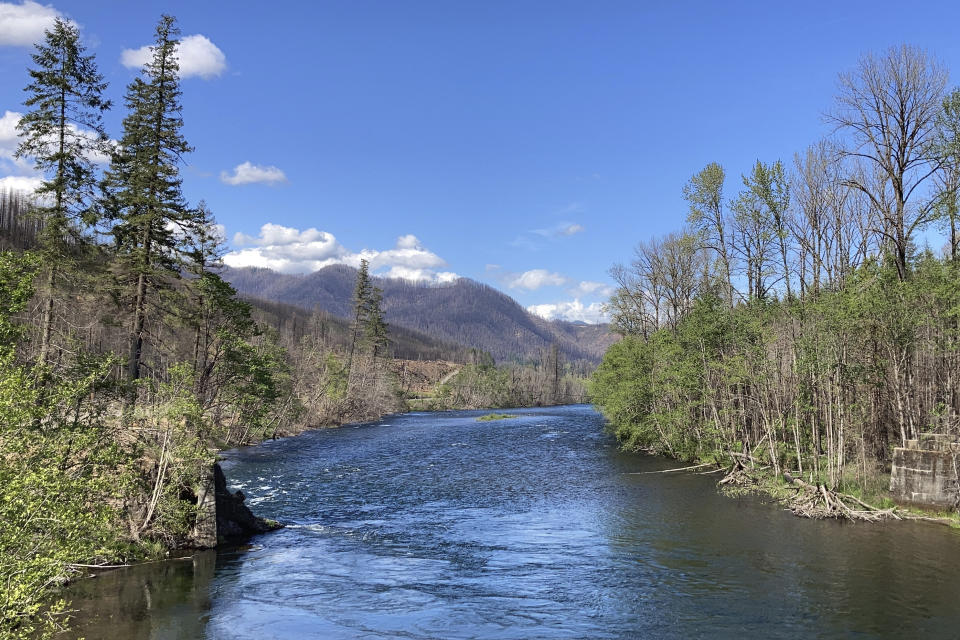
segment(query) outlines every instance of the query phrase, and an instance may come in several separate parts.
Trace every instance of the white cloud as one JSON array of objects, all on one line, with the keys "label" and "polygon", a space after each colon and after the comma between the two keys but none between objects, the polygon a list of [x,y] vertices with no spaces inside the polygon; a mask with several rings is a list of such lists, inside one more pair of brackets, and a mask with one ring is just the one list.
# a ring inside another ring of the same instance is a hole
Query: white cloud
[{"label": "white cloud", "polygon": [[60,14],[57,10],[50,6],[37,3],[30,0],[26,0],[20,4],[0,2],[0,45],[15,46],[30,46],[44,39],[45,31],[52,26],[54,21]]},{"label": "white cloud", "polygon": [[29,176],[5,176],[0,179],[0,191],[21,191],[31,193],[41,186],[42,178]]},{"label": "white cloud", "polygon": [[20,141],[17,132],[16,126],[23,115],[19,113],[7,110],[0,119],[0,173],[14,174],[0,178],[0,190],[8,191],[12,190],[23,191],[32,193],[39,187],[43,179],[41,175],[34,170],[32,160],[28,158],[15,158],[15,153]]},{"label": "white cloud", "polygon": [[407,267],[399,265],[393,265],[389,270],[382,274],[383,277],[406,280],[414,282],[424,282],[440,284],[445,284],[454,282],[461,276],[452,272],[437,272],[427,269],[419,269]]},{"label": "white cloud", "polygon": [[582,322],[593,324],[607,322],[610,318],[603,312],[603,304],[598,302],[587,305],[582,304],[578,298],[570,302],[564,302],[534,305],[527,307],[529,312],[548,320],[563,320],[573,322]]},{"label": "white cloud", "polygon": [[[227,67],[225,54],[211,41],[200,33],[181,38],[176,54],[179,64],[179,73],[181,78],[197,76],[207,80],[220,75]],[[121,54],[121,63],[128,68],[140,68],[151,60],[153,55],[150,44],[136,49],[124,49]]]},{"label": "white cloud", "polygon": [[547,238],[556,238],[562,236],[568,237],[585,231],[585,227],[581,224],[570,222],[563,222],[548,228],[534,229],[531,233]]},{"label": "white cloud", "polygon": [[344,263],[354,266],[359,265],[359,255],[354,259],[349,251],[337,242],[332,234],[312,228],[302,231],[294,228],[268,223],[262,226],[257,237],[240,234],[235,235],[234,244],[254,246],[225,254],[224,261],[229,265],[235,267],[257,266],[270,268],[285,273],[301,273],[314,271],[333,264]]},{"label": "white cloud", "polygon": [[600,282],[586,281],[581,281],[577,286],[567,290],[570,294],[576,297],[589,296],[593,295],[607,298],[613,294],[613,288]]},{"label": "white cloud", "polygon": [[566,284],[568,282],[567,278],[558,273],[548,271],[544,269],[533,269],[511,277],[507,281],[508,288],[519,288],[531,291],[536,290],[544,286],[558,286]]},{"label": "white cloud", "polygon": [[[0,120],[0,169],[33,177],[38,175],[33,168],[33,160],[29,158],[15,158],[15,153],[21,140],[18,135],[17,126],[23,114],[14,111],[6,110]],[[88,141],[94,141],[97,137],[91,130],[78,128],[71,123],[68,127],[68,135],[77,138],[84,138]],[[103,165],[109,163],[109,156],[102,152],[91,152],[88,156],[92,162]],[[56,138],[52,135],[46,142],[51,145],[56,143]],[[116,145],[116,141],[108,141],[109,145]]]},{"label": "white cloud", "polygon": [[287,178],[282,170],[274,166],[268,166],[254,165],[248,161],[234,167],[231,174],[223,170],[220,175],[220,180],[225,183],[234,186],[258,183],[273,185],[286,182]]},{"label": "white cloud", "polygon": [[6,110],[0,120],[0,159],[13,161],[13,157],[19,143],[18,133],[16,127],[23,114],[17,112]]},{"label": "white cloud", "polygon": [[448,263],[422,245],[415,235],[400,236],[393,248],[381,251],[368,249],[354,252],[341,245],[331,233],[312,228],[304,230],[269,223],[262,226],[256,237],[240,233],[234,235],[233,243],[240,247],[246,247],[224,255],[224,263],[237,268],[251,266],[265,267],[286,273],[309,273],[334,264],[344,264],[358,268],[361,259],[368,259],[372,271],[385,277],[396,278],[420,282],[441,283],[453,282],[459,277],[456,273],[436,270]]},{"label": "white cloud", "polygon": [[[395,266],[413,270],[420,270],[433,269],[446,266],[446,261],[422,246],[416,236],[409,234],[398,237],[395,248],[377,253],[370,262],[373,269]],[[426,278],[419,277],[409,279],[422,280]],[[388,276],[392,277],[404,277],[402,276]]]}]

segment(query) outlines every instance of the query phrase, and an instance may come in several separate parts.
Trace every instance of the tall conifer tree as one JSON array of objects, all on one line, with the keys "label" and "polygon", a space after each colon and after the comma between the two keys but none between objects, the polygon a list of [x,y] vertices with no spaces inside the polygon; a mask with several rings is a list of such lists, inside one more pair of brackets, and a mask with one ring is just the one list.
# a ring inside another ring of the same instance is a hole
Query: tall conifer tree
[{"label": "tall conifer tree", "polygon": [[29,110],[16,125],[22,139],[17,151],[17,157],[33,157],[36,168],[47,176],[36,193],[40,204],[35,208],[40,217],[41,229],[38,238],[46,269],[38,362],[44,364],[49,356],[53,323],[55,290],[58,274],[67,268],[72,248],[83,241],[83,231],[96,220],[91,204],[96,181],[93,157],[106,151],[107,140],[102,123],[102,113],[110,107],[109,101],[103,99],[102,94],[107,85],[98,71],[93,56],[86,55],[76,26],[58,18],[46,33],[44,41],[38,44],[32,57],[35,67],[29,70],[32,82],[24,89],[29,95],[25,103]]},{"label": "tall conifer tree", "polygon": [[355,315],[351,328],[351,342],[348,360],[348,379],[352,368],[356,349],[361,346],[366,346],[371,348],[374,360],[384,352],[389,343],[388,330],[382,314],[382,290],[374,285],[369,273],[369,262],[365,259],[361,259],[353,298]]},{"label": "tall conifer tree", "polygon": [[369,262],[365,259],[361,259],[353,298],[355,316],[351,328],[351,341],[348,358],[348,382],[351,374],[355,351],[364,332],[364,325],[366,301],[370,294],[372,285],[369,274]]},{"label": "tall conifer tree", "polygon": [[108,201],[116,220],[113,230],[125,281],[130,293],[127,301],[132,315],[127,375],[129,382],[140,377],[149,296],[159,288],[168,287],[171,280],[178,276],[175,258],[178,247],[176,228],[190,225],[196,213],[187,206],[182,194],[179,167],[183,155],[192,150],[181,133],[183,122],[181,115],[179,69],[176,53],[179,31],[172,16],[163,15],[157,26],[151,61],[144,66],[139,76],[129,85],[125,99],[129,113],[124,120],[120,150],[114,156],[107,177]]}]

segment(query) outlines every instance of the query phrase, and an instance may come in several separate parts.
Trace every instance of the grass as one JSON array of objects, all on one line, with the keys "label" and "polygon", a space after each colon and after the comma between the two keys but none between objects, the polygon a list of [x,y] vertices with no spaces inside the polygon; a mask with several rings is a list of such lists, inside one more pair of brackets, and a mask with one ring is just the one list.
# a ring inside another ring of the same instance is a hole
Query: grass
[{"label": "grass", "polygon": [[509,419],[518,417],[516,415],[499,413],[491,413],[478,417],[476,420],[479,422],[485,422],[499,420]]}]

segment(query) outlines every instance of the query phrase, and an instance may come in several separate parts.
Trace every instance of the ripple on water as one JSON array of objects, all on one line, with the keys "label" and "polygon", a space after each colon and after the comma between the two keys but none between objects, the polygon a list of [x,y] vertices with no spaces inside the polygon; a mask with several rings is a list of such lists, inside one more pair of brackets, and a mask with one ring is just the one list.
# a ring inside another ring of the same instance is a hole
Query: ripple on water
[{"label": "ripple on water", "polygon": [[960,538],[950,530],[915,526],[851,526],[799,520],[754,498],[734,500],[717,495],[712,477],[676,474],[630,474],[676,466],[671,461],[619,453],[589,406],[512,411],[517,420],[477,423],[478,412],[418,413],[391,417],[389,422],[314,432],[225,454],[225,466],[232,488],[242,488],[260,515],[290,523],[287,529],[260,537],[250,552],[223,552],[191,565],[130,574],[130,585],[119,575],[95,586],[81,608],[89,623],[81,632],[89,638],[452,638],[742,638],[951,636],[960,623],[954,596],[960,592]]}]

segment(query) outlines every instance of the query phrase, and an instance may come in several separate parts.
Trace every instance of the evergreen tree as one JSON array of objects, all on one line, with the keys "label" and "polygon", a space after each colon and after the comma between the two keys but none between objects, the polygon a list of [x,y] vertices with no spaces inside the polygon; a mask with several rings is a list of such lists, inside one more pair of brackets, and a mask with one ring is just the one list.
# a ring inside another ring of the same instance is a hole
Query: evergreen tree
[{"label": "evergreen tree", "polygon": [[379,287],[371,286],[367,300],[366,313],[365,338],[372,351],[374,360],[385,353],[389,345],[388,328],[383,318],[382,305],[383,292]]},{"label": "evergreen tree", "polygon": [[96,220],[91,203],[95,185],[94,156],[105,151],[108,142],[102,126],[102,114],[111,104],[101,96],[107,85],[98,71],[93,56],[86,55],[76,26],[59,18],[46,33],[44,42],[37,44],[32,59],[36,67],[28,71],[32,80],[25,90],[29,95],[24,104],[30,109],[16,126],[22,139],[16,153],[17,157],[32,157],[38,170],[47,176],[37,191],[38,204],[35,210],[40,218],[39,249],[45,264],[45,276],[38,362],[44,364],[49,354],[53,322],[55,289],[58,273],[67,268],[72,246],[82,243],[82,231]]},{"label": "evergreen tree", "polygon": [[352,369],[355,353],[358,347],[370,347],[374,359],[383,354],[389,344],[388,329],[383,317],[382,308],[382,290],[373,284],[369,272],[369,262],[362,258],[358,274],[353,298],[354,306],[354,317],[351,328],[351,342],[348,360],[348,376]]},{"label": "evergreen tree", "polygon": [[365,259],[361,259],[356,282],[353,299],[354,307],[354,317],[351,327],[351,341],[348,359],[347,374],[348,382],[351,374],[356,349],[364,331],[364,325],[366,300],[369,296],[372,285],[369,274],[369,262]]},{"label": "evergreen tree", "polygon": [[147,303],[152,291],[167,287],[178,274],[175,258],[179,243],[178,231],[194,223],[195,213],[188,208],[182,195],[179,168],[182,156],[192,150],[181,133],[183,124],[179,99],[181,95],[176,54],[179,31],[172,16],[163,15],[157,25],[155,44],[151,47],[153,59],[142,68],[140,76],[129,85],[125,99],[129,113],[124,120],[120,150],[114,154],[106,182],[108,192],[107,203],[117,221],[113,229],[123,282],[130,291],[126,303],[132,313],[127,378],[132,382],[140,378],[147,313]]}]

